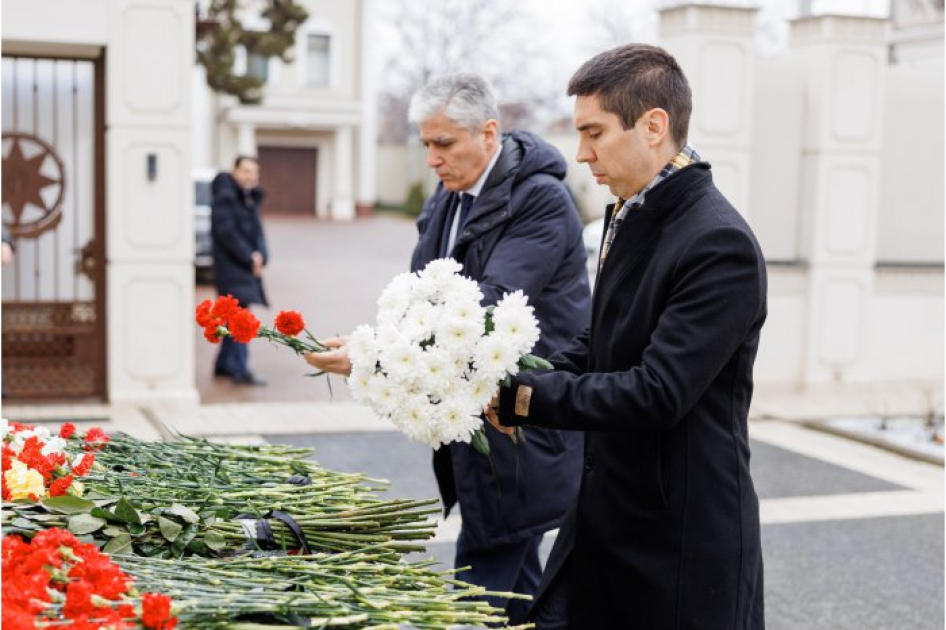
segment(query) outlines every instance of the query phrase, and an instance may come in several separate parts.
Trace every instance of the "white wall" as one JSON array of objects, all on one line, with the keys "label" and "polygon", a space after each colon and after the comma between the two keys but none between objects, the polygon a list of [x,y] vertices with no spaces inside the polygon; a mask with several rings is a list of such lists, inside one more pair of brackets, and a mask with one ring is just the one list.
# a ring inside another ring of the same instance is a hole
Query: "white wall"
[{"label": "white wall", "polygon": [[[2,30],[4,51],[65,56],[98,54],[104,49],[106,56],[106,162],[107,352],[109,397],[114,401],[167,400],[195,402],[192,314],[194,305],[193,257],[194,251],[191,120],[192,69],[194,62],[194,4],[189,0],[90,0],[79,3],[68,0],[4,0]],[[148,154],[157,155],[157,177],[150,182],[145,174]]]}]

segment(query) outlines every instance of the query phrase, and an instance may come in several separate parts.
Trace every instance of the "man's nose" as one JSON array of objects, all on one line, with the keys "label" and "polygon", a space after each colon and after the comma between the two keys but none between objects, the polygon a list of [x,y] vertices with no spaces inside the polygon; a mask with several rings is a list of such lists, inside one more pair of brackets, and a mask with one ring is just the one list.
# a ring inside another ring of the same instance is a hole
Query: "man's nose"
[{"label": "man's nose", "polygon": [[442,157],[439,152],[435,149],[431,147],[427,149],[426,158],[426,162],[429,168],[435,168],[442,164]]},{"label": "man's nose", "polygon": [[576,156],[577,162],[582,163],[587,163],[595,161],[595,156],[593,152],[582,143],[580,143],[578,149]]}]

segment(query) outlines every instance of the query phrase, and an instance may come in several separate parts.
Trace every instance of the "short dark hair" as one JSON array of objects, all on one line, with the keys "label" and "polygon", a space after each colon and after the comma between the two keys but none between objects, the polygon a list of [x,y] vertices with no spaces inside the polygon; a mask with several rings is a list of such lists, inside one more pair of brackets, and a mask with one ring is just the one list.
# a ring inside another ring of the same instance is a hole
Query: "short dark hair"
[{"label": "short dark hair", "polygon": [[258,164],[258,160],[256,157],[247,155],[240,155],[235,158],[233,169],[239,168],[239,167],[243,161],[250,161],[254,163]]},{"label": "short dark hair", "polygon": [[632,127],[645,111],[654,108],[663,108],[669,115],[671,136],[681,148],[687,140],[689,119],[692,109],[692,96],[686,77],[674,57],[658,46],[634,43],[618,47],[601,53],[584,63],[573,75],[568,85],[567,95],[589,96],[597,95],[601,108],[616,115],[620,118],[625,129]]}]

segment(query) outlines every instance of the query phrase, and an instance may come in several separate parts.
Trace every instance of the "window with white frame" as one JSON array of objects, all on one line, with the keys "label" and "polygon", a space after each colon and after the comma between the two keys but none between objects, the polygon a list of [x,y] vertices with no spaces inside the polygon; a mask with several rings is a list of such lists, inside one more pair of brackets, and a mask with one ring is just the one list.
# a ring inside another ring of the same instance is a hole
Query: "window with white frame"
[{"label": "window with white frame", "polygon": [[330,57],[331,45],[331,38],[329,34],[315,33],[307,33],[305,43],[306,48],[305,79],[305,87],[320,88],[329,87],[331,61]]}]

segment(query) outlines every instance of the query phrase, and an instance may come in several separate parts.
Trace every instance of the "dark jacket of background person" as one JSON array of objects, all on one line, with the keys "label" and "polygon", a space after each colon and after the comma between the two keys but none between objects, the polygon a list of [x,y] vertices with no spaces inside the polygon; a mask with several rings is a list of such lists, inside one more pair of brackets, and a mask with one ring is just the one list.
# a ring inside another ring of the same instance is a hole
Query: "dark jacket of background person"
[{"label": "dark jacket of background person", "polygon": [[[590,311],[590,293],[579,216],[563,182],[567,166],[557,150],[529,132],[513,132],[503,136],[502,151],[456,240],[452,256],[463,265],[463,274],[477,281],[484,295],[484,304],[495,304],[504,293],[523,289],[540,323],[541,338],[532,353],[547,357],[586,328]],[[525,441],[516,446],[509,438],[487,426],[492,462],[465,443],[455,443],[434,452],[434,468],[447,513],[459,500],[465,529],[473,546],[482,547],[522,540],[557,527],[575,495],[580,474],[582,435],[544,429],[528,429]],[[456,202],[456,195],[439,186],[427,202],[417,222],[420,236],[412,258],[411,271],[422,269],[430,260],[438,259],[448,211]]]},{"label": "dark jacket of background person", "polygon": [[221,173],[215,177],[211,184],[212,198],[211,229],[213,243],[214,281],[218,293],[222,295],[230,294],[238,300],[241,305],[258,304],[267,305],[261,278],[254,276],[252,253],[259,250],[266,262],[269,258],[259,213],[259,208],[264,195],[259,188],[253,188],[246,196],[229,173]]},{"label": "dark jacket of background person", "polygon": [[[757,630],[764,627],[762,565],[757,496],[750,476],[747,416],[753,386],[752,369],[766,312],[766,268],[760,248],[745,221],[714,186],[707,163],[698,163],[680,171],[648,192],[642,209],[628,216],[618,232],[596,283],[591,329],[552,361],[557,371],[520,374],[501,392],[500,421],[505,425],[537,423],[549,427],[586,430],[584,466],[578,499],[562,526],[537,595],[538,601],[561,569],[569,565],[570,628],[612,628]],[[512,409],[520,385],[533,387],[527,418],[516,416]]]}]

